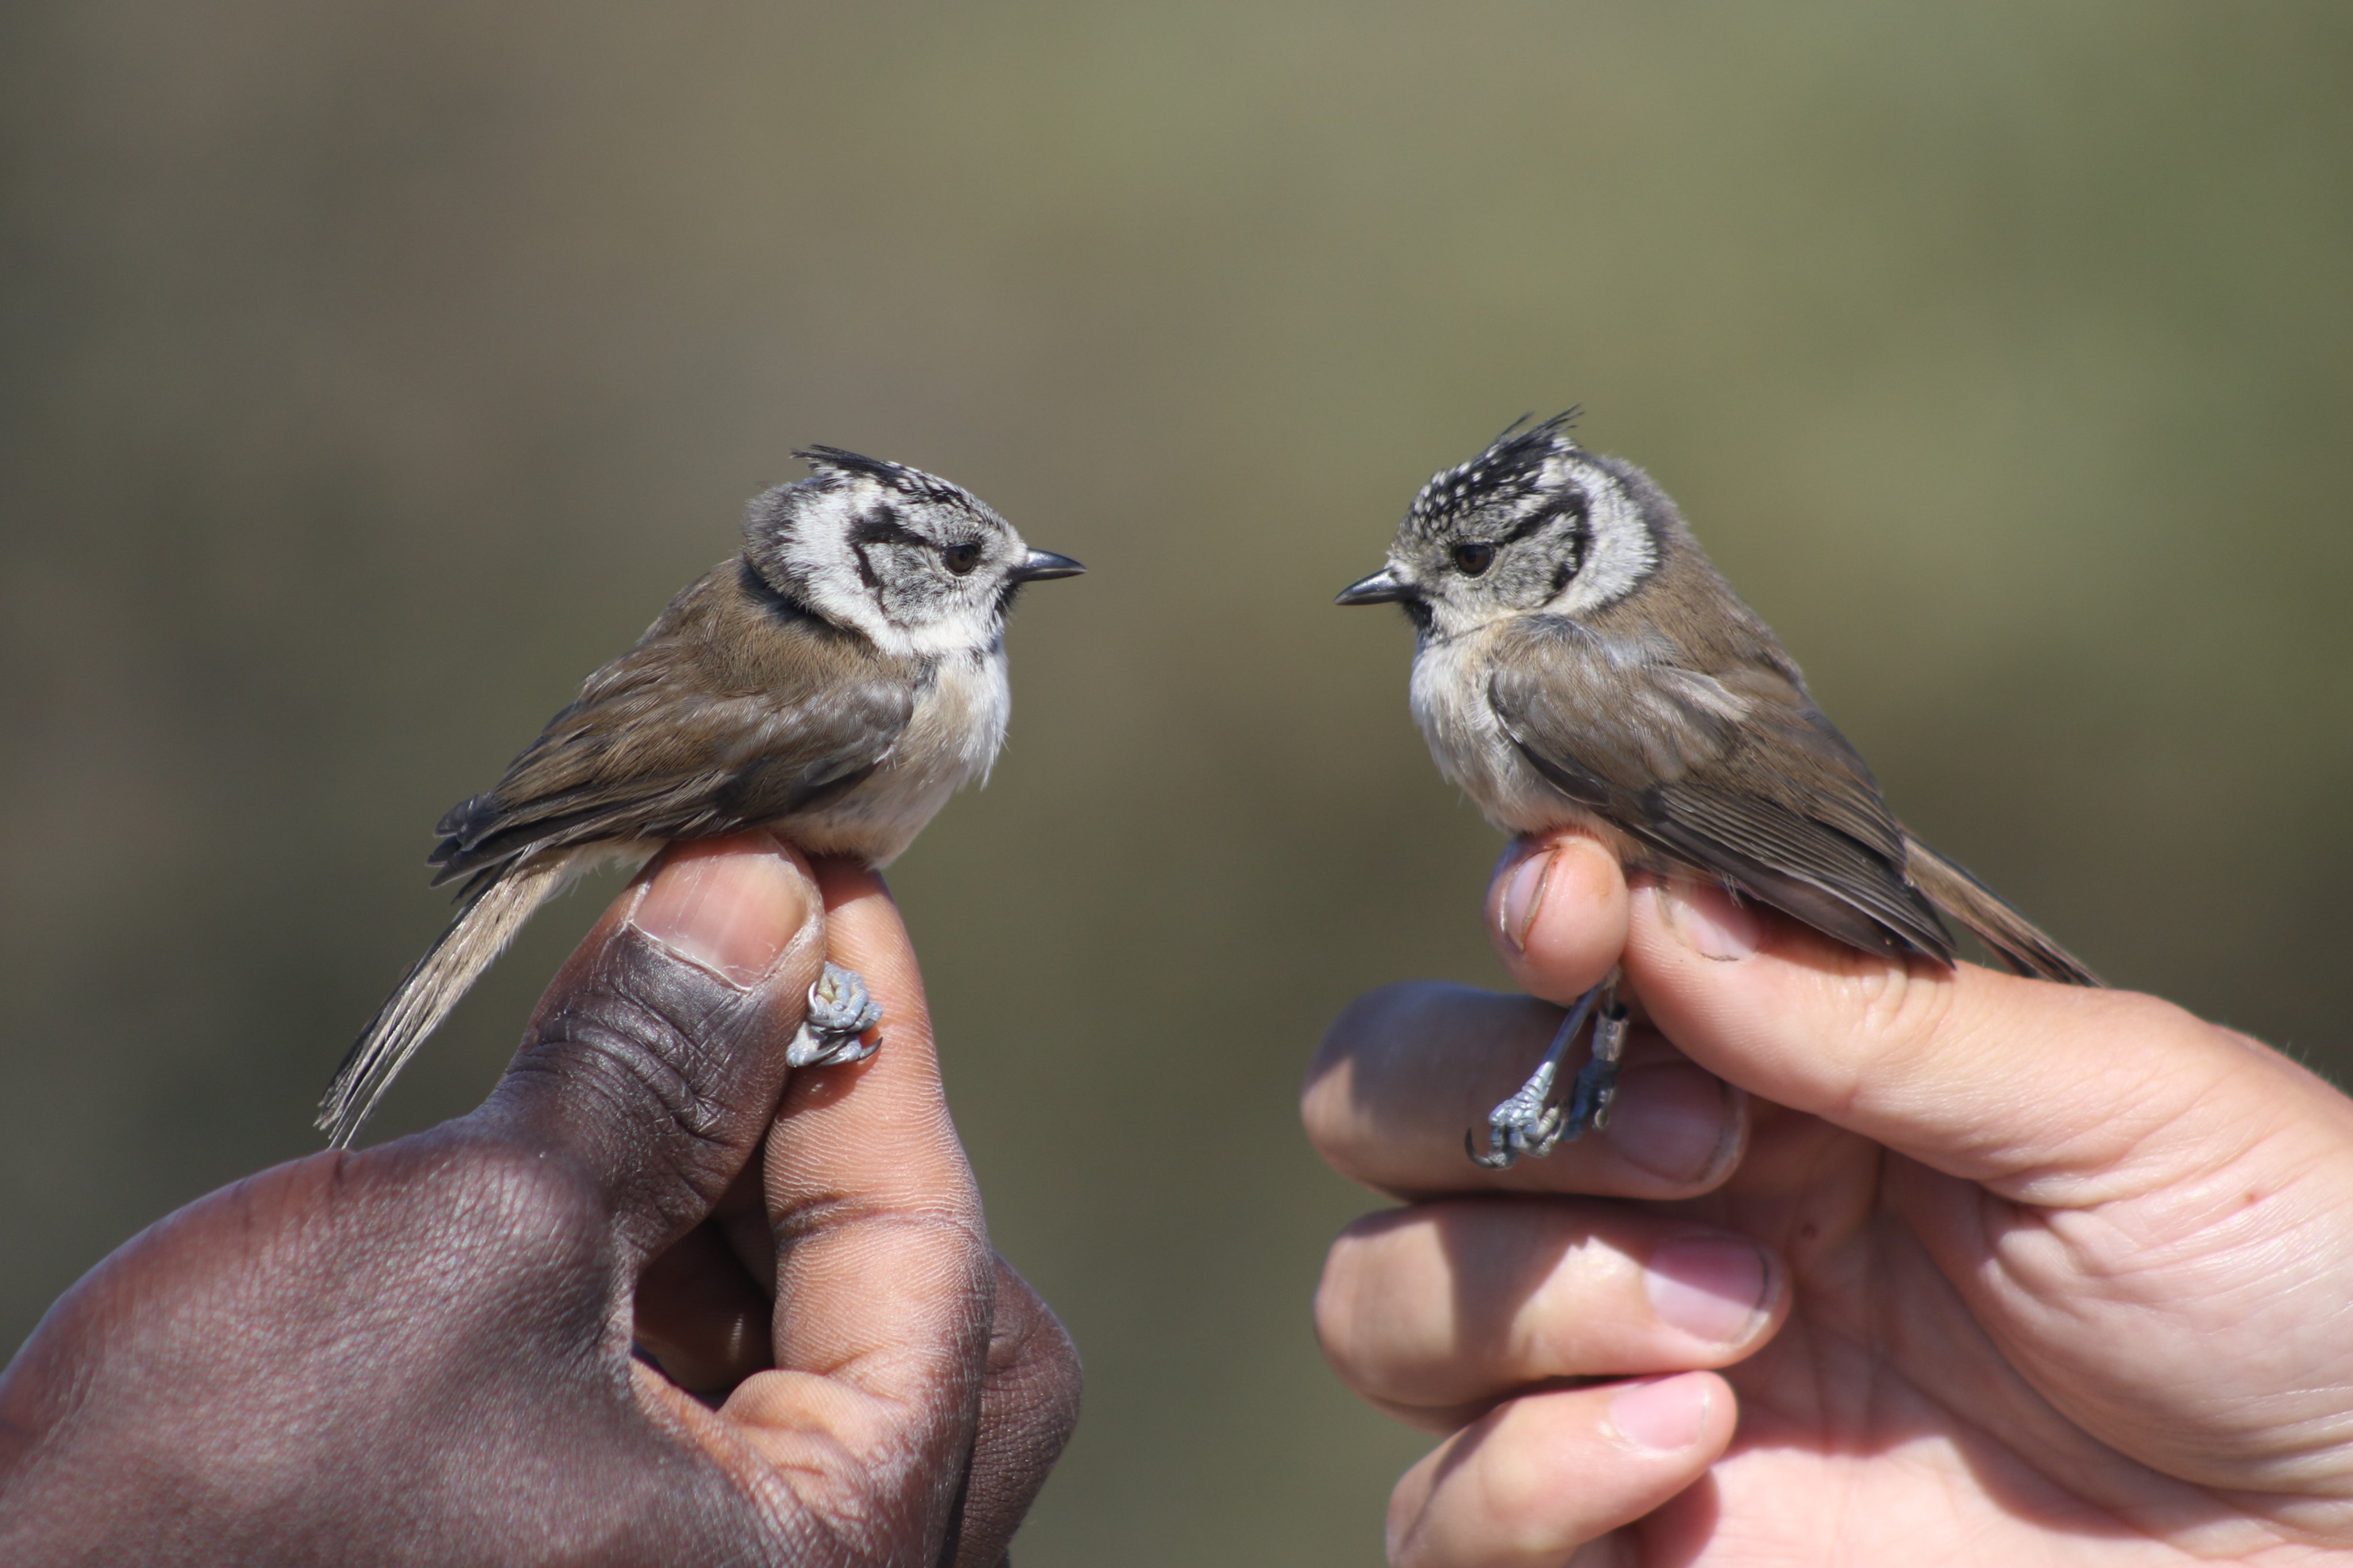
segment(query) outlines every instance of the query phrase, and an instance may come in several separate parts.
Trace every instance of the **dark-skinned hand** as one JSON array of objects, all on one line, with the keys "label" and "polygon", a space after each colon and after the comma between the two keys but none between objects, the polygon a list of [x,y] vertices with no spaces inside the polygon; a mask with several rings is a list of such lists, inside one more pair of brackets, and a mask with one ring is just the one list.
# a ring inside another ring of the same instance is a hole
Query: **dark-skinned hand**
[{"label": "dark-skinned hand", "polygon": [[[915,957],[880,879],[838,861],[809,866],[764,834],[673,848],[617,900],[551,986],[512,1064],[485,1105],[457,1121],[354,1153],[325,1152],[268,1170],[171,1214],[104,1260],[56,1304],[0,1380],[0,1563],[31,1564],[997,1564],[1076,1420],[1079,1365],[1060,1325],[990,1247],[976,1191],[944,1106]],[[827,954],[861,973],[885,1010],[883,1050],[862,1065],[788,1075],[783,1053]]]},{"label": "dark-skinned hand", "polygon": [[[2168,1563],[2344,1562],[2353,1546],[2353,1101],[2282,1055],[2153,998],[1862,954],[1706,886],[1627,880],[1600,846],[1570,833],[1514,846],[1490,888],[1487,925],[1525,997],[1423,983],[1364,997],[1335,1026],[1310,1073],[1303,1107],[1311,1138],[1340,1172],[1409,1202],[1357,1221],[1332,1248],[1316,1307],[1324,1347],[1345,1380],[1376,1405],[1446,1439],[1398,1484],[1388,1521],[1391,1562],[1412,1568],[1638,1564],[1700,1568],[1802,1563]],[[1620,1099],[1607,1131],[1495,1174],[1470,1163],[1462,1137],[1531,1068],[1567,1002],[1620,961],[1638,1011]]]}]

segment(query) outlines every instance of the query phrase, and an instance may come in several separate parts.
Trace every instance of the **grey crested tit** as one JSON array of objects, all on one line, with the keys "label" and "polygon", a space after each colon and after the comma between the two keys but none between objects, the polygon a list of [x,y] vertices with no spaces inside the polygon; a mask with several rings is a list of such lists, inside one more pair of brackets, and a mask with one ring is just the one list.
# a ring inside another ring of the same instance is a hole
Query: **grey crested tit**
[{"label": "grey crested tit", "polygon": [[[1671,500],[1634,465],[1583,451],[1567,434],[1574,410],[1525,430],[1516,424],[1471,461],[1434,476],[1410,504],[1383,569],[1342,591],[1340,605],[1401,604],[1417,630],[1409,706],[1443,776],[1471,795],[1496,828],[1518,836],[1575,826],[1598,836],[1630,869],[1712,880],[1861,950],[1952,963],[1956,950],[1944,919],[1955,920],[2013,972],[2063,983],[2100,984],[2092,973],[1968,873],[1911,836],[1887,810],[1870,769],[1810,698],[1797,664],[1705,557]],[[1483,1151],[1472,1138],[1473,1159],[1496,1169],[1605,1124],[1626,1024],[1613,974],[1573,1007],[1536,1073],[1490,1115]],[[1595,1018],[1590,1053],[1563,1104],[1552,1091],[1565,1053],[1589,1015]]]},{"label": "grey crested tit", "polygon": [[[879,868],[899,856],[956,789],[987,778],[1010,712],[1003,626],[1020,584],[1080,574],[1078,562],[1028,547],[1006,520],[961,487],[915,469],[824,446],[797,452],[814,470],[807,479],[765,491],[748,505],[744,548],[677,595],[634,648],[596,672],[491,790],[459,804],[438,824],[435,886],[459,882],[459,915],[402,981],[346,1057],[322,1104],[319,1125],[345,1146],[403,1065],[530,916],[583,870],[607,860],[639,866],[665,843],[767,827],[810,854],[855,856]],[[788,1051],[796,1067],[862,1059],[880,1014],[857,974],[828,963],[810,994],[808,1016]]]}]

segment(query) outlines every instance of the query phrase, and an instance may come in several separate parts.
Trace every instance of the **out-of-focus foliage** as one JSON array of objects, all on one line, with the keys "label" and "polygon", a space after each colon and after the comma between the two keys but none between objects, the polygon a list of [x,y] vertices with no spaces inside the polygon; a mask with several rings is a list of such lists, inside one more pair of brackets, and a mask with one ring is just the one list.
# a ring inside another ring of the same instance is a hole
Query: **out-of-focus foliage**
[{"label": "out-of-focus foliage", "polygon": [[[1295,1077],[1324,1021],[1355,991],[1416,972],[1495,981],[1474,911],[1494,839],[1437,781],[1404,715],[1405,626],[1327,599],[1373,563],[1413,487],[1520,413],[1585,402],[1588,442],[1650,466],[1799,657],[1904,814],[2103,969],[2340,1067],[2348,946],[2353,311],[2353,12],[2334,4],[1650,5],[641,5],[27,0],[0,13],[0,613],[6,1005],[0,1016],[0,1342],[136,1226],[214,1184],[315,1146],[308,1112],[340,1050],[443,916],[418,862],[435,816],[477,787],[693,573],[732,549],[738,505],[819,439],[916,462],[963,480],[1092,575],[1031,594],[1013,634],[1018,718],[992,788],[954,805],[893,876],[927,958],[955,1100],[1004,1247],[1068,1317],[1090,1363],[1088,1420],[1024,1542],[1025,1564],[1371,1562],[1388,1480],[1421,1443],[1351,1403],[1318,1363],[1305,1307],[1329,1232],[1367,1201],[1320,1170],[1295,1131]],[[474,1100],[592,900],[548,917],[423,1057],[375,1131],[412,1129]]]}]

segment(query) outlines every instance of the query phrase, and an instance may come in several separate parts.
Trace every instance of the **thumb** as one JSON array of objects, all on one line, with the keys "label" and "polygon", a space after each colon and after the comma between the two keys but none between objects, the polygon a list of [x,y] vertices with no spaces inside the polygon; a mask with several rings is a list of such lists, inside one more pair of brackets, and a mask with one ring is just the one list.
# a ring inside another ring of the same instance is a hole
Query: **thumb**
[{"label": "thumb", "polygon": [[702,1220],[750,1159],[774,1116],[788,1072],[785,1052],[823,960],[825,924],[820,896],[800,855],[765,832],[673,846],[613,904],[550,985],[505,1076],[473,1121],[505,1139],[562,1158],[599,1194],[617,1236],[642,1264]]},{"label": "thumb", "polygon": [[1980,1183],[2017,1202],[2065,1207],[2124,1195],[2137,1171],[2154,1183],[2179,1173],[2185,1157],[2204,1165],[2274,1130],[2283,1087],[2310,1076],[2277,1053],[2150,996],[2021,979],[1967,964],[1949,967],[1861,952],[1703,884],[1652,881],[1633,894],[1624,969],[1657,1027],[1702,1066],[1764,1098],[1853,1131],[1948,1174]]}]

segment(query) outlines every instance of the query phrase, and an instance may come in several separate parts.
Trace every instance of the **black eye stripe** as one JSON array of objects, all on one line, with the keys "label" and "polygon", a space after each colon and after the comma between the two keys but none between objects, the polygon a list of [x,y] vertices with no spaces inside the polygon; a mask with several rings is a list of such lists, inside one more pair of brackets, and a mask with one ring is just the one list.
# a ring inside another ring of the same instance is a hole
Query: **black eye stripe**
[{"label": "black eye stripe", "polygon": [[1536,534],[1563,516],[1574,517],[1582,524],[1589,518],[1589,500],[1581,490],[1571,489],[1566,492],[1552,504],[1540,509],[1515,525],[1500,542],[1505,545]]},{"label": "black eye stripe", "polygon": [[1564,517],[1575,520],[1571,558],[1567,563],[1563,580],[1580,564],[1588,544],[1590,500],[1581,489],[1572,488],[1565,491],[1551,503],[1523,518],[1497,541],[1465,541],[1452,547],[1450,554],[1457,569],[1472,577],[1484,574],[1501,550],[1545,531]]},{"label": "black eye stripe", "polygon": [[924,546],[930,542],[902,524],[896,510],[886,503],[871,509],[860,515],[851,526],[849,536],[853,543],[890,542]]}]

